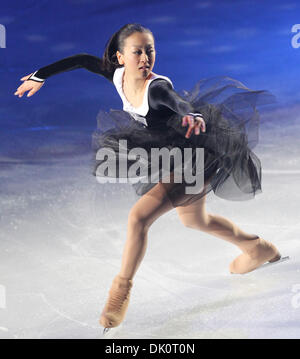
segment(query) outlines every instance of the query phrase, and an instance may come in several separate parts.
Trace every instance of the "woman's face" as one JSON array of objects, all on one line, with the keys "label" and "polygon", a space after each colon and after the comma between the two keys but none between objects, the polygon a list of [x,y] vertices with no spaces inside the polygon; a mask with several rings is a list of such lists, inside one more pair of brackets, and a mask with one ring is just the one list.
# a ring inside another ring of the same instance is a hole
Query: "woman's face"
[{"label": "woman's face", "polygon": [[145,33],[136,32],[131,35],[125,39],[124,44],[123,54],[117,51],[117,57],[120,64],[125,65],[126,73],[136,78],[146,78],[152,70],[154,66],[156,54],[154,46],[154,40],[151,34]]}]

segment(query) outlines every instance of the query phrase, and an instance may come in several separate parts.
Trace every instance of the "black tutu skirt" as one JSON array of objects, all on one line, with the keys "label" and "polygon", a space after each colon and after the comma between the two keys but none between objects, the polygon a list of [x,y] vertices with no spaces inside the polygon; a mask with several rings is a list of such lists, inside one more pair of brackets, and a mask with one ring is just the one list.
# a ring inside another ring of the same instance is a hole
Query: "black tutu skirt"
[{"label": "black tutu skirt", "polygon": [[[206,124],[206,130],[198,135],[192,134],[190,138],[184,138],[188,128],[182,126],[182,116],[175,113],[166,118],[161,118],[162,128],[155,128],[147,127],[133,118],[128,112],[120,110],[100,111],[97,120],[98,125],[93,134],[92,146],[95,156],[92,172],[101,183],[109,178],[121,183],[130,182],[139,197],[150,191],[158,182],[162,183],[174,207],[181,206],[186,206],[203,197],[212,190],[219,198],[235,201],[249,200],[261,191],[261,164],[259,159],[252,150],[258,142],[260,116],[256,107],[276,102],[276,98],[267,90],[252,91],[240,82],[231,78],[221,76],[199,80],[191,91],[185,91],[178,93],[182,98],[192,104],[196,113],[202,114]],[[184,149],[188,149],[183,162],[174,161],[171,155],[168,168],[162,165],[161,160],[153,159],[150,150],[154,148],[159,149],[166,148],[170,151],[176,149],[184,153]],[[196,191],[196,181],[185,180],[184,166],[188,166],[192,173],[201,173],[203,186],[200,191]],[[134,158],[128,156],[130,151],[136,148],[142,149],[141,155]],[[174,173],[182,175],[178,183],[174,178]],[[197,158],[197,152],[200,148],[204,149],[202,155]],[[102,153],[102,157],[98,157],[99,149],[107,151]],[[103,164],[107,165],[107,170],[103,173]],[[139,157],[138,166],[131,168],[136,163]],[[122,162],[122,171],[118,166]],[[153,161],[158,162],[153,167]],[[187,191],[187,187],[194,189]],[[136,176],[131,175],[136,172]]]}]

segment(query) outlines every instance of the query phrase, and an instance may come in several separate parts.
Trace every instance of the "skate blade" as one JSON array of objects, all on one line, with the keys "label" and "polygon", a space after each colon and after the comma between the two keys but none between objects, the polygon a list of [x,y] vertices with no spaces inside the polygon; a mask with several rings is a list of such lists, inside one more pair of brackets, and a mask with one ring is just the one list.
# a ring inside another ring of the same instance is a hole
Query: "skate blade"
[{"label": "skate blade", "polygon": [[109,332],[111,328],[104,328],[103,333],[104,336]]},{"label": "skate blade", "polygon": [[116,327],[108,328],[107,327],[103,329],[102,337],[105,338],[113,338],[119,331],[122,327],[122,323],[123,324],[122,322],[120,325]]},{"label": "skate blade", "polygon": [[286,257],[282,257],[278,260],[274,262],[268,262],[260,266],[254,270],[254,271],[268,267],[272,265],[278,264],[285,261],[289,260],[291,258],[288,256],[284,256]]}]

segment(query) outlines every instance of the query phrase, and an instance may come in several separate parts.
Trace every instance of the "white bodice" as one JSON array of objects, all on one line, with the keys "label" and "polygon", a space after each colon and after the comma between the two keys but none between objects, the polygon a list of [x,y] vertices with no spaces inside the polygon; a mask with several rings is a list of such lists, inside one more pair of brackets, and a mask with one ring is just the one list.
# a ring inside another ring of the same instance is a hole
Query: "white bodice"
[{"label": "white bodice", "polygon": [[147,126],[147,123],[145,117],[149,111],[148,94],[149,85],[154,79],[161,78],[165,79],[170,82],[173,88],[174,88],[172,81],[168,77],[161,75],[157,75],[152,73],[150,78],[147,82],[145,91],[143,99],[141,106],[137,107],[132,106],[125,96],[123,90],[122,84],[125,67],[121,67],[116,69],[114,73],[113,80],[115,86],[122,100],[123,104],[123,110],[129,112],[132,117],[136,120],[141,122]]}]

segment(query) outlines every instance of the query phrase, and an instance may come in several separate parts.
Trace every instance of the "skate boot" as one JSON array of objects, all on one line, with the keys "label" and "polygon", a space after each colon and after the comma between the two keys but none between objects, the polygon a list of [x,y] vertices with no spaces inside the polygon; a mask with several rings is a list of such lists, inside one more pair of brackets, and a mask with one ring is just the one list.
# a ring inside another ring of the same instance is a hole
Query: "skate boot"
[{"label": "skate boot", "polygon": [[271,243],[266,241],[259,237],[257,239],[244,241],[243,243],[237,246],[244,252],[230,263],[229,269],[232,274],[244,274],[250,272],[254,270],[266,262],[270,262],[270,263],[278,261],[281,257],[281,255],[275,246]]},{"label": "skate boot", "polygon": [[123,320],[125,316],[128,307],[130,295],[130,291],[133,285],[132,280],[120,277],[118,274],[114,279],[111,287],[109,293],[109,297],[102,312],[99,323],[106,328],[110,328],[118,326]]}]

